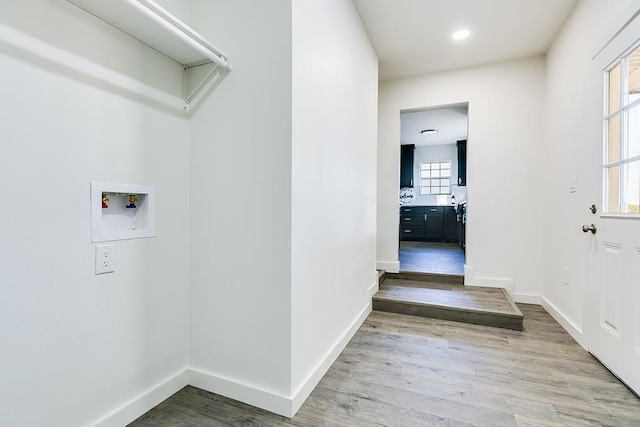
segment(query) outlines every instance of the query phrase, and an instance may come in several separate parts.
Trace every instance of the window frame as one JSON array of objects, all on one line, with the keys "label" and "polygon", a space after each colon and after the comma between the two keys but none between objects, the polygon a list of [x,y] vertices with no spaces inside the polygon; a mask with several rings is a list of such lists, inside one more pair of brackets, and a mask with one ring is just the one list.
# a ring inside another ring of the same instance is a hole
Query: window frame
[{"label": "window frame", "polygon": [[[628,83],[629,77],[628,60],[629,56],[640,47],[640,42],[636,42],[627,49],[606,67],[603,71],[603,104],[602,171],[602,209],[603,215],[612,216],[621,216],[631,218],[640,218],[640,212],[628,212],[627,190],[628,186],[628,168],[630,164],[640,161],[640,154],[628,158],[629,148],[629,112],[636,107],[640,108],[640,97],[629,103]],[[610,135],[609,131],[611,120],[619,115],[619,160],[609,161],[609,143]],[[620,86],[619,90],[620,104],[617,109],[610,111],[610,72],[620,64]],[[611,211],[608,173],[611,169],[618,166],[617,211]]]},{"label": "window frame", "polygon": [[[441,160],[425,161],[419,162],[418,168],[419,190],[419,195],[424,196],[430,196],[447,195],[451,194],[452,188],[452,179],[453,161],[449,159],[450,160]],[[432,177],[423,178],[422,174],[422,164],[429,164],[431,165],[436,164],[441,164],[444,163],[449,163],[449,172],[448,176]],[[430,193],[432,192],[424,193],[422,188],[442,188],[442,185],[433,186],[431,185],[427,187],[422,185],[423,180],[428,180],[431,182],[437,179],[437,180],[444,179],[448,179],[449,181],[448,186],[447,184],[448,189],[446,193]]]}]

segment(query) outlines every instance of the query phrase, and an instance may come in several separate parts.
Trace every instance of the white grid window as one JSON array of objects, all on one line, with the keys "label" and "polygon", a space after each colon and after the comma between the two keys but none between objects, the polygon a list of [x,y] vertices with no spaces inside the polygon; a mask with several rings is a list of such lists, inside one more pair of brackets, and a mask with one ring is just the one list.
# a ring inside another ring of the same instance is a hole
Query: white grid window
[{"label": "white grid window", "polygon": [[605,213],[639,214],[640,208],[640,46],[636,46],[628,53],[624,55],[605,71],[604,129],[603,168],[603,209]]},{"label": "white grid window", "polygon": [[433,195],[450,194],[451,176],[451,160],[446,161],[430,162],[420,162],[420,195]]}]

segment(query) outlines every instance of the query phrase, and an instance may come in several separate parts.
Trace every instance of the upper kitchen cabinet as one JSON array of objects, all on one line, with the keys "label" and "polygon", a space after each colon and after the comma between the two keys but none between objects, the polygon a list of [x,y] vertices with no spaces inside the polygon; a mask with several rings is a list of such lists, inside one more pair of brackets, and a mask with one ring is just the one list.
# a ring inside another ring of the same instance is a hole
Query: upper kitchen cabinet
[{"label": "upper kitchen cabinet", "polygon": [[400,188],[409,187],[414,187],[414,164],[415,144],[409,145],[401,145],[400,172]]},{"label": "upper kitchen cabinet", "polygon": [[466,160],[467,156],[466,152],[466,148],[467,140],[460,140],[456,142],[457,149],[458,171],[458,186],[466,186]]}]

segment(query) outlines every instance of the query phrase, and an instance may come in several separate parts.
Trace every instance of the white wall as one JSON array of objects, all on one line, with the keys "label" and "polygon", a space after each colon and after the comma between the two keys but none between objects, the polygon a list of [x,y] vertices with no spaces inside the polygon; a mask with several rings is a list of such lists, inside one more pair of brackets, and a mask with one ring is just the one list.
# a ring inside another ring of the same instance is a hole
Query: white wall
[{"label": "white wall", "polygon": [[377,59],[351,1],[339,0],[293,1],[293,122],[292,173],[292,388],[296,411],[360,325],[370,310],[369,288],[377,285],[375,263],[377,72]]},{"label": "white wall", "polygon": [[[184,385],[187,360],[188,272],[187,121],[180,111],[140,92],[152,93],[165,100],[174,99],[180,94],[181,77],[179,65],[65,1],[29,0],[4,0],[0,5],[1,126],[0,189],[4,202],[0,206],[0,426],[90,426],[107,417],[103,425],[123,425]],[[89,184],[91,180],[157,185],[157,238],[115,242],[116,273],[94,276],[94,246],[91,242]]]},{"label": "white wall", "polygon": [[517,300],[537,302],[542,288],[542,210],[546,207],[540,182],[543,131],[544,57],[534,57],[479,67],[429,75],[381,82],[379,94],[378,152],[378,191],[377,256],[378,266],[392,271],[397,268],[400,117],[401,110],[469,102],[469,123],[467,173],[468,209],[466,266],[466,284],[504,286],[514,292]]},{"label": "white wall", "polygon": [[[252,1],[191,1],[190,25],[221,46],[232,56],[234,69],[194,113],[190,122],[191,266],[190,383],[288,416],[294,414],[369,311],[369,288],[375,284],[375,132],[377,97],[377,60],[350,1],[299,3],[274,1],[259,5]],[[330,25],[332,34],[323,31]]]},{"label": "white wall", "polygon": [[234,69],[194,112],[190,122],[190,239],[191,265],[189,362],[193,384],[277,412],[286,412],[289,405],[291,374],[291,95],[292,88],[291,35],[291,1],[191,0],[190,23],[197,31],[223,48],[229,56]]},{"label": "white wall", "polygon": [[[587,208],[593,204],[600,206],[598,193],[600,186],[599,177],[601,141],[600,127],[602,115],[601,86],[601,74],[591,72],[594,66],[592,58],[606,40],[605,36],[612,23],[632,1],[611,2],[602,0],[579,1],[579,3],[555,41],[547,56],[546,72],[547,76],[545,109],[546,135],[544,139],[544,160],[545,170],[544,189],[546,201],[555,208],[544,212],[545,239],[543,296],[545,305],[583,346],[586,339],[582,334],[584,322],[584,300],[588,278],[584,275],[590,270],[588,264],[591,240],[580,231],[581,224],[591,224],[596,217]],[[570,175],[577,175],[578,189],[576,193],[568,193]]]}]

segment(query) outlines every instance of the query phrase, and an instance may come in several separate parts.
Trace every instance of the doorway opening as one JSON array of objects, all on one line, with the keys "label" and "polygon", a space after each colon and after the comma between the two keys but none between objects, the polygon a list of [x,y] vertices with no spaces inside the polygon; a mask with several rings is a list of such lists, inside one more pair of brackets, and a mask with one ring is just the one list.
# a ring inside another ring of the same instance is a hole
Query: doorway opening
[{"label": "doorway opening", "polygon": [[400,271],[409,272],[464,275],[466,240],[467,180],[466,160],[468,133],[468,103],[401,111],[401,152],[399,201],[400,205],[399,252]]}]

